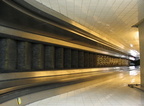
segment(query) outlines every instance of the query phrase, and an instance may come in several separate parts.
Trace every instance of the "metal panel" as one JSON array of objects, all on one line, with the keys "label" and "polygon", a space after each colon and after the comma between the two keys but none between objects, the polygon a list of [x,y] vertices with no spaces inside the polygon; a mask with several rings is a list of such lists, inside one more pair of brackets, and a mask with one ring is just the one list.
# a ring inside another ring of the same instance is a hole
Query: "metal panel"
[{"label": "metal panel", "polygon": [[98,50],[93,48],[87,47],[80,45],[76,44],[61,40],[52,38],[51,37],[47,37],[36,34],[34,34],[18,30],[2,26],[0,26],[0,33],[3,33],[1,34],[0,35],[2,37],[9,37],[17,39],[26,39],[28,40],[46,43],[50,43],[59,45],[64,46],[70,47],[83,50],[89,51],[97,53],[100,53],[113,56],[119,57],[128,58],[127,56],[121,55],[118,53],[119,54],[107,52],[106,51]]},{"label": "metal panel", "polygon": [[0,81],[11,80],[16,79],[31,78],[43,77],[50,76],[65,75],[70,74],[83,73],[88,72],[103,71],[112,70],[117,68],[118,69],[123,68],[121,67],[113,67],[109,68],[96,68],[82,69],[75,69],[61,70],[57,70],[53,71],[51,70],[41,71],[27,72],[21,72],[7,73],[9,74],[5,73],[1,73],[0,76]]}]

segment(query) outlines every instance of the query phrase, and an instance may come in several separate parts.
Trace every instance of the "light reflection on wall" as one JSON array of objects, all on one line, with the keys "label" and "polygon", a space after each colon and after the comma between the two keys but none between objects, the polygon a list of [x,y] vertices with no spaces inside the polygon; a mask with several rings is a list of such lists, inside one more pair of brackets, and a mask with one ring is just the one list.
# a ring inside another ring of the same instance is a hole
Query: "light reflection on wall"
[{"label": "light reflection on wall", "polygon": [[134,71],[136,70],[132,71],[129,71],[129,75],[134,76],[138,75],[138,71]]}]

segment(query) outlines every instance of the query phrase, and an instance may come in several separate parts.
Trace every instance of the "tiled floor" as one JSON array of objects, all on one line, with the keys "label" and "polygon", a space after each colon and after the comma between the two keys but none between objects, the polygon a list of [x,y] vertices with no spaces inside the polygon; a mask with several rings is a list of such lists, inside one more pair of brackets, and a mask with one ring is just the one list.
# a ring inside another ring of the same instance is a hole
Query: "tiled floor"
[{"label": "tiled floor", "polygon": [[127,85],[130,83],[139,83],[139,70],[128,71],[124,71],[120,70],[122,71],[116,72],[115,76],[113,76],[107,80],[101,80],[101,82],[97,83],[96,80],[84,82],[82,83],[73,85],[72,87],[82,86],[82,88],[59,95],[52,97],[27,105],[28,106],[144,106],[144,92],[138,90],[134,88],[129,88]]}]

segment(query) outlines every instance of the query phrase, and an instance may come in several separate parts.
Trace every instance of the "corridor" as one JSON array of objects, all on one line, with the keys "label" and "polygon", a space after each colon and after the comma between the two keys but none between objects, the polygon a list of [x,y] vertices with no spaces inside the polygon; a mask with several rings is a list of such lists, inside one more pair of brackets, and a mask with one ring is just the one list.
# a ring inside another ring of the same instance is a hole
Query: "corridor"
[{"label": "corridor", "polygon": [[135,88],[132,88],[128,87],[128,84],[133,83],[133,84],[137,84],[140,83],[139,69],[132,69],[122,70],[123,69],[116,71],[112,72],[115,74],[105,79],[98,79],[84,82],[72,85],[71,85],[65,89],[69,89],[72,88],[76,90],[72,90],[66,93],[55,96],[42,100],[32,103],[26,106],[144,106],[144,92],[141,91]]}]

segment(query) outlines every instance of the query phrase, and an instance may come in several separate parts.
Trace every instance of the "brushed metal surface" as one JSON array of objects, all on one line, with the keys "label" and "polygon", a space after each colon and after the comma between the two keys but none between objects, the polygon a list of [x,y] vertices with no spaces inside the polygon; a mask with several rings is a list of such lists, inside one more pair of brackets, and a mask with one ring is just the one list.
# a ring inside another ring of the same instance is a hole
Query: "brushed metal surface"
[{"label": "brushed metal surface", "polygon": [[0,36],[5,37],[6,37],[6,35],[2,35],[2,34],[6,34],[13,37],[17,38],[21,38],[30,40],[37,41],[45,43],[49,43],[58,45],[70,47],[83,50],[89,51],[97,53],[100,53],[113,56],[118,57],[128,58],[128,56],[120,55],[119,53],[115,54],[117,53],[112,53],[100,50],[94,49],[95,48],[86,47],[82,45],[76,44],[69,42],[53,38],[43,36],[36,34],[34,34],[18,30],[2,26],[0,26],[0,33],[2,33]]},{"label": "brushed metal surface", "polygon": [[71,74],[84,73],[91,72],[102,71],[106,71],[116,69],[120,69],[120,67],[113,67],[109,68],[95,68],[81,69],[77,69],[61,70],[55,70],[51,71],[53,70],[46,71],[42,71],[28,72],[22,72],[6,73],[1,73],[0,76],[0,81],[12,80],[17,79],[31,78],[42,77],[55,76],[66,75]]}]

